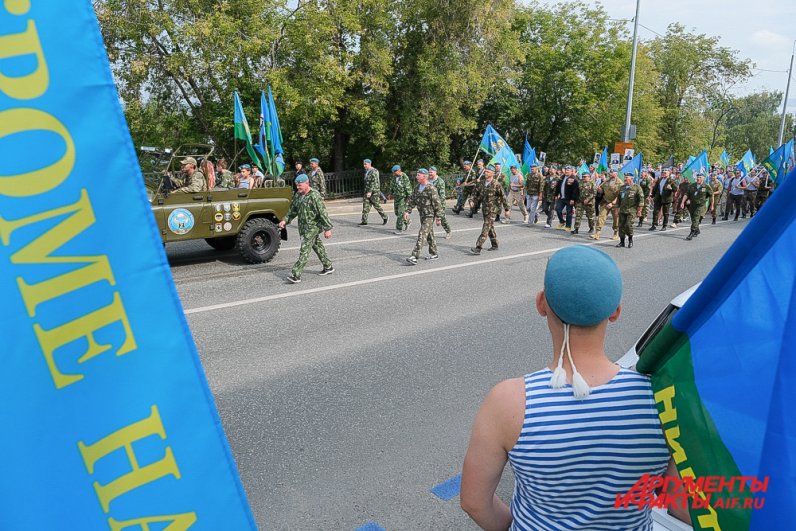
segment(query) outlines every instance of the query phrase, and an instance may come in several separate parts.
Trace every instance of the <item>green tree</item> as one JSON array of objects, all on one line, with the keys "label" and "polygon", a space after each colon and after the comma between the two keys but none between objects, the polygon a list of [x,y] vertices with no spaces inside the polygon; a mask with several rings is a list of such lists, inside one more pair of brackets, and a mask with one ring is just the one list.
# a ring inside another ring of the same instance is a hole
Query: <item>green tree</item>
[{"label": "green tree", "polygon": [[[726,127],[727,151],[733,157],[733,162],[742,156],[747,149],[751,149],[759,163],[768,156],[770,147],[778,148],[776,144],[780,125],[782,93],[763,91],[735,99],[732,111],[728,115]],[[786,115],[786,131],[792,131],[793,125],[793,115]]]}]

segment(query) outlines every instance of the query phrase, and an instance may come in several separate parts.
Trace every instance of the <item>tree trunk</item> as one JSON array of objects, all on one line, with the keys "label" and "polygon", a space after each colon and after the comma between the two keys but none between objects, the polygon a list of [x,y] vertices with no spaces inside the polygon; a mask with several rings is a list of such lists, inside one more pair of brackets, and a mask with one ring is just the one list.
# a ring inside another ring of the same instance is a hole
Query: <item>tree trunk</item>
[{"label": "tree trunk", "polygon": [[341,126],[339,124],[334,128],[333,139],[332,167],[334,172],[342,172],[345,167],[345,150],[348,140],[348,135],[343,131]]}]

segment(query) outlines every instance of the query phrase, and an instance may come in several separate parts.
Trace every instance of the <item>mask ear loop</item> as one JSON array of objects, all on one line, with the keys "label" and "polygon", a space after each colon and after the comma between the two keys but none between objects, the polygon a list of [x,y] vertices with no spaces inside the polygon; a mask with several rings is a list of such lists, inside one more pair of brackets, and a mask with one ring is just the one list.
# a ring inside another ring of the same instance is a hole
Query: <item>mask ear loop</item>
[{"label": "mask ear loop", "polygon": [[569,362],[572,368],[573,374],[572,378],[573,394],[576,398],[584,398],[590,394],[590,388],[584,379],[577,370],[572,357],[569,339],[570,325],[564,322],[564,337],[557,366],[550,381],[550,386],[555,389],[563,388],[566,383],[566,374],[563,368],[563,361],[565,350],[568,357]]}]

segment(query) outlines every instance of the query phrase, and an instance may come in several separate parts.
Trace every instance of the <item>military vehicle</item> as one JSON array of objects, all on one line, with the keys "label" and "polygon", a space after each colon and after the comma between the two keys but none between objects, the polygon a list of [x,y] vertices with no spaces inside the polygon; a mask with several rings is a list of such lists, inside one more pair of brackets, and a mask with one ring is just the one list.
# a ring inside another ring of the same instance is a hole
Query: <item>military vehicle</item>
[{"label": "military vehicle", "polygon": [[279,229],[277,225],[287,214],[292,198],[292,188],[279,181],[277,186],[249,189],[224,189],[219,187],[203,192],[191,193],[171,192],[181,185],[180,162],[184,157],[193,157],[199,161],[212,155],[214,146],[194,144],[180,147],[174,150],[154,148],[142,148],[140,156],[148,196],[163,243],[203,239],[216,250],[229,250],[236,248],[243,259],[250,263],[262,263],[270,261],[277,253],[282,240],[287,240],[287,231]]}]

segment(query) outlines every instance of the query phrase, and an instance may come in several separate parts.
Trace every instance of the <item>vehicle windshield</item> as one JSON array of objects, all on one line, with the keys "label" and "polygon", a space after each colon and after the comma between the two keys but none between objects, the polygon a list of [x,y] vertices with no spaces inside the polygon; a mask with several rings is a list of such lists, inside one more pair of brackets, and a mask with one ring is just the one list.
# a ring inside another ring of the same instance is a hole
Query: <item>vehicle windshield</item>
[{"label": "vehicle windshield", "polygon": [[671,320],[680,308],[671,304],[669,304],[641,337],[636,344],[635,350],[640,358],[643,354],[645,349],[650,343]]}]

